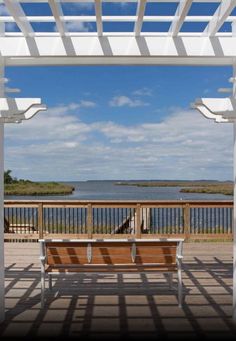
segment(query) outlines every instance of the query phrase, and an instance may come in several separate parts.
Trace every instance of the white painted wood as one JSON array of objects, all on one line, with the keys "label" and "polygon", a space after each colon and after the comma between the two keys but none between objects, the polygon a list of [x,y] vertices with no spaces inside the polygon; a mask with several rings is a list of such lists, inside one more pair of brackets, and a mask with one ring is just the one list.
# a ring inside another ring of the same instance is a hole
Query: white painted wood
[{"label": "white painted wood", "polygon": [[41,105],[41,98],[7,98],[3,97],[1,98],[0,99],[0,106],[2,115],[7,114],[13,115],[17,115],[23,113],[31,107],[35,105]]},{"label": "white painted wood", "polygon": [[0,54],[6,59],[6,65],[80,65],[87,64],[91,65],[108,64],[124,64],[128,65],[135,64],[158,64],[163,65],[168,64],[175,65],[232,65],[232,60],[236,58],[236,37],[218,37],[213,40],[207,37],[188,36],[176,37],[156,36],[148,35],[140,36],[138,40],[135,36],[106,36],[105,40],[95,36],[70,36],[70,44],[65,44],[63,37],[36,37],[28,40],[24,37],[0,37]]},{"label": "white painted wood", "polygon": [[[136,2],[140,0],[101,0],[105,3],[124,3],[128,2],[133,3],[138,3]],[[219,3],[223,0],[194,0],[194,2],[199,3],[205,2],[212,3]],[[91,0],[62,0],[63,2],[74,3],[80,2],[83,3],[90,1]],[[22,3],[33,3],[36,1],[34,0],[18,0]],[[49,1],[47,0],[37,0],[38,3],[46,3]],[[151,3],[160,2],[160,0],[149,0],[147,1]],[[177,0],[169,0],[167,1],[171,3],[173,2],[175,3],[179,1]],[[0,3],[4,1],[6,0],[0,0]],[[165,0],[163,0],[164,3]]]},{"label": "white painted wood", "polygon": [[102,15],[102,11],[101,0],[95,0],[95,8],[96,18],[97,32],[98,36],[102,36],[103,34],[103,28]]},{"label": "white painted wood", "polygon": [[[113,15],[111,16],[102,16],[102,22],[135,22],[138,16],[128,16],[130,15],[120,16]],[[90,15],[92,16],[67,16],[59,17],[62,22],[74,21],[79,22],[96,22],[97,19],[96,16]],[[174,16],[165,16],[149,15],[143,17],[143,22],[171,22],[177,18]],[[27,20],[31,22],[40,22],[44,23],[49,22],[55,22],[55,16],[26,16]],[[211,20],[212,16],[186,16],[183,22],[202,22]],[[16,22],[12,16],[0,16],[0,23],[11,23]],[[225,20],[225,22],[232,22],[236,20],[236,16],[228,16]]]},{"label": "white painted wood", "polygon": [[220,4],[212,18],[209,23],[205,29],[203,33],[203,35],[212,36],[214,36],[223,24],[224,23],[226,18],[230,15],[232,11],[235,7],[236,5],[236,0],[222,0],[221,4]]},{"label": "white painted wood", "polygon": [[27,120],[30,119],[40,111],[46,110],[47,109],[45,105],[41,104],[41,99],[39,98],[7,98],[3,97],[5,98],[0,98],[0,106],[1,110],[0,117],[0,121],[6,123],[19,123],[23,120]]},{"label": "white painted wood", "polygon": [[176,11],[174,19],[173,18],[172,23],[169,30],[169,34],[172,36],[177,36],[182,26],[188,12],[192,4],[192,0],[180,0],[179,4]]},{"label": "white painted wood", "polygon": [[4,0],[4,3],[7,9],[14,19],[19,28],[26,37],[33,36],[34,32],[34,31],[23,10],[19,2],[15,0]]},{"label": "white painted wood", "polygon": [[[4,322],[5,314],[5,282],[4,259],[4,123],[0,121],[0,324],[3,320]],[[2,60],[0,56],[0,78],[1,80],[4,76],[4,69],[3,58]],[[4,96],[4,82],[0,82],[0,96]],[[1,116],[1,112],[0,110],[0,114]]]},{"label": "white painted wood", "polygon": [[146,2],[148,1],[144,0],[139,0],[137,6],[136,20],[134,30],[135,36],[139,36],[142,28],[144,13],[145,15]]},{"label": "white painted wood", "polygon": [[65,35],[67,31],[66,25],[64,21],[63,20],[63,13],[61,5],[59,0],[48,0],[49,5],[51,9],[53,15],[53,19],[54,19],[56,23],[57,29],[61,36],[65,36]]},{"label": "white painted wood", "polygon": [[[150,239],[140,238],[142,239],[135,238],[131,238],[111,239],[107,238],[89,239],[52,239],[49,238],[45,239],[39,239],[39,242],[62,242],[60,243],[69,242],[80,242],[84,243],[85,242],[89,243],[104,242],[129,242],[150,242],[150,243],[154,241],[155,242],[178,242],[180,243],[184,241],[184,238],[160,238]],[[179,252],[179,256],[180,254],[182,252]]]},{"label": "white painted wood", "polygon": [[[234,138],[233,156],[234,176],[234,199],[233,218],[233,315],[233,320],[236,324],[236,121],[235,119],[233,124]],[[233,87],[233,96],[236,100],[236,63],[233,67],[233,76],[234,80]]]}]

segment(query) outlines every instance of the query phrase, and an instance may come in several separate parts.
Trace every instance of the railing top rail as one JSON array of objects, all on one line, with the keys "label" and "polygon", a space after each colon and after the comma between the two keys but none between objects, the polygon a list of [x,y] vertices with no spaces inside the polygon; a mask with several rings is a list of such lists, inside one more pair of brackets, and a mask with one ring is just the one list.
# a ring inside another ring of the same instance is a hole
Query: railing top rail
[{"label": "railing top rail", "polygon": [[155,238],[150,239],[140,238],[123,238],[117,239],[105,238],[95,239],[97,238],[91,239],[50,239],[44,238],[46,239],[39,239],[39,242],[84,242],[88,243],[103,242],[113,242],[111,243],[118,242],[116,243],[123,242],[151,242],[149,243],[156,242],[182,242],[186,239],[182,238]]},{"label": "railing top rail", "polygon": [[183,205],[188,204],[193,205],[197,205],[201,204],[205,205],[229,205],[233,204],[233,200],[46,200],[8,200],[8,199],[3,202],[7,205],[22,204],[30,205],[31,204],[36,204],[53,205],[51,204],[60,205],[86,205],[90,204],[95,205],[116,205],[114,204],[121,205],[135,205],[139,204],[148,205],[148,204],[155,205],[159,205],[157,204],[164,205],[162,204],[171,205]]}]

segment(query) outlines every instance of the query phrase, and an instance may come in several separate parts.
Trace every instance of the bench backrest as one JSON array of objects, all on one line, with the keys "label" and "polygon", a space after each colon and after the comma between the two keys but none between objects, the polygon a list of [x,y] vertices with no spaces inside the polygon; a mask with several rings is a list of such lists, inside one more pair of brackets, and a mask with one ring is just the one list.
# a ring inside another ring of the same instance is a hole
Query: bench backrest
[{"label": "bench backrest", "polygon": [[137,264],[139,265],[144,264],[158,264],[162,265],[171,264],[171,265],[176,264],[176,255],[181,253],[182,249],[179,241],[141,241],[143,240],[127,241],[82,241],[49,241],[42,241],[44,246],[44,251],[46,258],[46,263],[49,265],[83,265],[87,264],[102,265]]}]

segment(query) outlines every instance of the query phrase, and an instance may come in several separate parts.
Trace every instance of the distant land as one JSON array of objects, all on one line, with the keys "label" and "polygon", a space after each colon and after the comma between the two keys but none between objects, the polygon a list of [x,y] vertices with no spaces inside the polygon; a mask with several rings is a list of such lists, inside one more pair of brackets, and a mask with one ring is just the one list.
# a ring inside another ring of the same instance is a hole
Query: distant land
[{"label": "distant land", "polygon": [[54,195],[65,195],[72,194],[74,190],[72,186],[60,183],[54,182],[28,182],[15,184],[11,184],[5,185],[4,192],[5,195],[25,196]]},{"label": "distant land", "polygon": [[4,171],[4,195],[26,196],[49,195],[65,195],[72,194],[74,190],[74,187],[68,184],[55,182],[34,182],[29,180],[19,179],[19,180],[15,177],[11,177],[11,170],[6,170],[8,171]]},{"label": "distant land", "polygon": [[233,182],[231,181],[202,180],[189,181],[187,180],[151,180],[149,181],[119,181],[114,184],[119,185],[125,186],[148,187],[181,187],[180,192],[185,193],[197,193],[216,194],[233,195]]}]

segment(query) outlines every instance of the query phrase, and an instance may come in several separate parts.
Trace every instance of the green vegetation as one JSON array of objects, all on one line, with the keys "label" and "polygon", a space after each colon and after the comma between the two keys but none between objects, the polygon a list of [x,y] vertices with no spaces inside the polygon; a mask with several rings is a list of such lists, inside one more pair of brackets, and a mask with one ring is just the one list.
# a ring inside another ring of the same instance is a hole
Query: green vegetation
[{"label": "green vegetation", "polygon": [[54,182],[35,182],[28,180],[12,178],[11,174],[11,170],[4,171],[4,185],[5,183],[4,194],[7,195],[20,195],[24,196],[29,195],[29,196],[40,195],[63,195],[72,194],[74,189],[72,186],[65,184]]},{"label": "green vegetation", "polygon": [[187,193],[197,193],[216,194],[220,194],[229,195],[233,195],[233,185],[231,184],[225,184],[221,185],[211,185],[203,187],[184,188],[180,190],[180,192]]},{"label": "green vegetation", "polygon": [[233,195],[233,183],[228,181],[223,182],[217,181],[146,181],[144,182],[117,182],[116,185],[130,186],[145,187],[181,187],[180,192],[189,193],[199,193],[216,194]]}]

